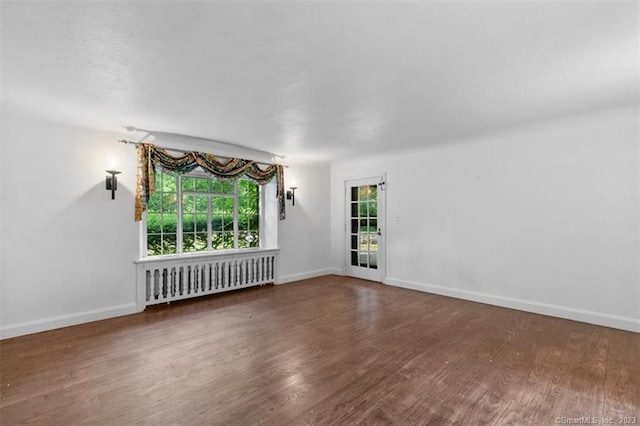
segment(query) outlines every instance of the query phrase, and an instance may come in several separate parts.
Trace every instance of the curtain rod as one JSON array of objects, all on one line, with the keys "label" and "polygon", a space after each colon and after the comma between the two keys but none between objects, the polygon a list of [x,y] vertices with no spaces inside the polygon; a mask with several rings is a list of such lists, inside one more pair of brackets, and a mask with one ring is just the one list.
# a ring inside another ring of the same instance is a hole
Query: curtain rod
[{"label": "curtain rod", "polygon": [[[189,152],[184,150],[154,145],[158,148],[169,151],[185,154]],[[143,142],[137,142],[131,141],[124,139],[122,139],[117,141],[124,144],[140,145]],[[270,163],[258,161],[250,160],[257,164],[269,166],[275,164],[280,164],[278,163]],[[226,159],[232,158],[233,157],[221,156],[216,155],[217,158]],[[285,169],[290,167],[287,165],[281,164]]]}]

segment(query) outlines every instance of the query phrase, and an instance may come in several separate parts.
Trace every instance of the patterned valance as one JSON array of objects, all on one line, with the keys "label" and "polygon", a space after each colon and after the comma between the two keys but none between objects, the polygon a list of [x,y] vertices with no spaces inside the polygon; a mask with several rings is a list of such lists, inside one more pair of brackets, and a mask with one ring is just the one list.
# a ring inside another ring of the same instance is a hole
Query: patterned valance
[{"label": "patterned valance", "polygon": [[205,171],[221,179],[235,178],[245,176],[262,185],[271,181],[275,175],[277,182],[277,192],[280,220],[285,220],[285,203],[283,165],[273,164],[261,169],[256,162],[237,158],[231,158],[225,161],[219,160],[215,155],[197,152],[189,152],[177,157],[169,154],[167,150],[158,148],[151,144],[141,143],[136,146],[137,152],[137,167],[135,205],[135,221],[141,221],[143,212],[147,209],[148,198],[154,193],[155,175],[155,168],[159,166],[168,171],[183,174],[189,173],[199,166]]}]

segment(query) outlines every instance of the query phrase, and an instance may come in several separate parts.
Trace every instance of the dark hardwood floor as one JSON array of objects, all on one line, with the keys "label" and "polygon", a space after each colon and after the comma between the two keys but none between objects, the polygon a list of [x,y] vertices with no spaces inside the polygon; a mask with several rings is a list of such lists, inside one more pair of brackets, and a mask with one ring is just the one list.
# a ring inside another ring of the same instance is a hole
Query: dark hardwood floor
[{"label": "dark hardwood floor", "polygon": [[580,418],[603,421],[610,417],[613,424],[640,422],[640,335],[628,332],[401,289],[346,277],[328,276],[293,284],[257,288],[147,309],[144,313],[0,341],[0,422],[3,426],[16,424],[105,425],[148,424],[294,425],[317,424],[570,424]]}]

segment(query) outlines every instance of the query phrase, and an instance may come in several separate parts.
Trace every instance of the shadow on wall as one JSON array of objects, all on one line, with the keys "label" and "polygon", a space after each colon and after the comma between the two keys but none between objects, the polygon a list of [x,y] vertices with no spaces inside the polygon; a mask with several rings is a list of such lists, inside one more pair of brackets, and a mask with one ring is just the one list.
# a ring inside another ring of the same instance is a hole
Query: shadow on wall
[{"label": "shadow on wall", "polygon": [[133,219],[133,195],[124,186],[118,189],[119,199],[112,201],[103,181],[95,184],[57,212],[47,215],[46,210],[32,216],[27,211],[21,224],[13,230],[10,239],[13,243],[5,262],[4,305],[6,324],[10,325],[68,317],[87,312],[108,310],[116,306],[135,304],[135,261],[138,256],[138,226]]},{"label": "shadow on wall", "polygon": [[[84,280],[107,283],[114,279],[122,279],[120,269],[129,269],[130,282],[135,282],[135,270],[133,262],[138,257],[139,237],[139,225],[134,221],[133,200],[134,195],[127,187],[119,183],[115,201],[111,199],[111,192],[105,189],[105,182],[101,181],[78,197],[62,211],[42,223],[42,232],[48,235],[43,241],[49,252],[58,252],[58,261],[51,266],[61,275],[84,275]],[[134,286],[131,287],[131,297],[135,297]],[[71,255],[69,261],[65,261],[67,255]]]}]

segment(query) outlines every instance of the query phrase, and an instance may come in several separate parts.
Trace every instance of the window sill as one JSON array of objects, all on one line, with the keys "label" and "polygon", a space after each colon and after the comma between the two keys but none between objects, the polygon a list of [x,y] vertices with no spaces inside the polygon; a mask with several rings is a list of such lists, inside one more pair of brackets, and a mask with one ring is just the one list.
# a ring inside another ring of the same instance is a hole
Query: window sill
[{"label": "window sill", "polygon": [[199,252],[151,256],[140,258],[134,261],[135,264],[144,264],[158,262],[167,262],[174,261],[179,262],[187,260],[213,258],[237,257],[244,255],[251,255],[257,253],[279,252],[280,248],[252,248],[250,249],[237,249],[213,251]]}]

